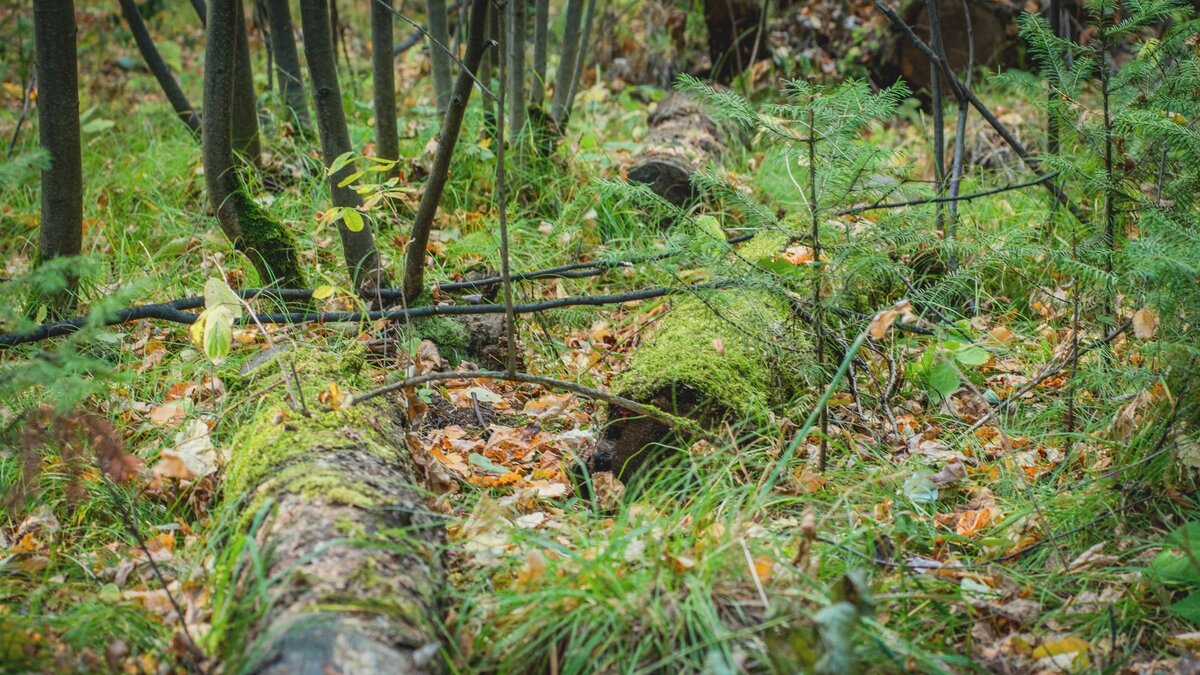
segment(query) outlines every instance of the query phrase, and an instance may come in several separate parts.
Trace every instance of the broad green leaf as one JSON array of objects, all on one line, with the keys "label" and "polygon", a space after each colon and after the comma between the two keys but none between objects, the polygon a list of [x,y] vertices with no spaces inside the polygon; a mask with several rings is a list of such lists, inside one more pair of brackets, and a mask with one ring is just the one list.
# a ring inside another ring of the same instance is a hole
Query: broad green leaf
[{"label": "broad green leaf", "polygon": [[944,362],[940,362],[931,369],[927,377],[927,381],[930,387],[943,399],[947,398],[951,394],[958,389],[960,382],[960,377],[954,367],[948,363]]},{"label": "broad green leaf", "polygon": [[209,277],[205,284],[204,296],[206,309],[214,309],[218,307],[226,307],[234,319],[240,318],[243,313],[243,307],[239,298],[223,279],[219,277]]},{"label": "broad green leaf", "polygon": [[1163,580],[1177,583],[1200,584],[1200,556],[1194,550],[1192,556],[1174,551],[1163,551],[1151,562],[1150,567]]},{"label": "broad green leaf", "polygon": [[231,351],[233,341],[232,328],[234,321],[234,316],[224,304],[204,311],[210,314],[205,323],[203,335],[203,349],[206,355],[214,365],[221,365]]},{"label": "broad green leaf", "polygon": [[81,131],[86,134],[92,134],[101,132],[112,128],[116,124],[112,121],[107,119],[99,118],[88,122],[81,127]]},{"label": "broad green leaf", "polygon": [[347,209],[342,214],[343,221],[348,230],[354,232],[358,232],[364,229],[365,225],[362,215],[357,210],[351,209]]},{"label": "broad green leaf", "polygon": [[1169,606],[1168,610],[1189,622],[1196,625],[1200,625],[1200,591],[1192,593],[1183,599]]},{"label": "broad green leaf", "polygon": [[336,158],[330,165],[327,170],[327,175],[333,175],[337,173],[346,166],[353,160],[353,152],[346,152]]},{"label": "broad green leaf", "polygon": [[330,285],[322,285],[313,290],[312,299],[317,300],[322,300],[331,297],[335,291],[334,287]]},{"label": "broad green leaf", "polygon": [[988,352],[980,347],[971,345],[959,350],[955,355],[958,362],[966,366],[971,367],[982,365],[987,362],[990,356]]},{"label": "broad green leaf", "polygon": [[936,502],[938,495],[938,489],[927,474],[917,473],[909,476],[905,481],[902,487],[903,494],[914,504],[926,504]]}]

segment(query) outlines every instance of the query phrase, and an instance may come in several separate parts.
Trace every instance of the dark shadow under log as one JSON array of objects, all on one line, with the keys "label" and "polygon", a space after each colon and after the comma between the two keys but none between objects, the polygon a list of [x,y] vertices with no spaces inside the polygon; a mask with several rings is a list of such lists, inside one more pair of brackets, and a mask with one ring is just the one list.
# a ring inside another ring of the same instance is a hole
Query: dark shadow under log
[{"label": "dark shadow under log", "polygon": [[[234,388],[245,393],[268,389],[258,402],[258,414],[244,423],[231,446],[235,449],[225,477],[225,499],[239,500],[244,521],[237,534],[251,537],[266,559],[260,573],[273,581],[264,592],[248,574],[229,580],[233,615],[258,617],[244,625],[247,633],[222,636],[229,672],[323,674],[327,673],[440,672],[444,670],[437,627],[439,616],[436,595],[443,582],[440,552],[444,536],[439,518],[425,507],[416,481],[399,409],[383,398],[339,410],[318,410],[317,396],[333,380],[353,389],[368,387],[362,351],[344,355],[304,351],[277,355],[297,368],[292,384],[270,385],[281,377],[276,358],[267,357],[248,373],[230,379]],[[289,408],[289,393],[298,382],[311,415]],[[269,513],[251,532],[258,513]]]},{"label": "dark shadow under log", "polygon": [[720,156],[725,149],[721,131],[705,112],[701,103],[689,94],[673,91],[660,101],[648,119],[649,129],[643,141],[644,149],[627,171],[627,179],[648,185],[657,194],[677,206],[683,206],[695,201],[700,196],[692,183],[692,176],[709,160]]}]

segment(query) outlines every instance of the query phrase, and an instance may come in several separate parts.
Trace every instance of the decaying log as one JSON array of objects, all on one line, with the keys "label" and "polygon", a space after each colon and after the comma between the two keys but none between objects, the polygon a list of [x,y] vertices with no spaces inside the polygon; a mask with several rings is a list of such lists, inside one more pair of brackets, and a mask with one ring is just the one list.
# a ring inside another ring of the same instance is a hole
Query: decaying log
[{"label": "decaying log", "polygon": [[[229,672],[310,673],[442,672],[435,594],[443,581],[438,550],[442,535],[440,522],[422,505],[399,413],[385,398],[343,409],[329,395],[331,381],[343,389],[366,388],[363,353],[336,355],[308,350],[278,356],[297,370],[286,382],[275,358],[260,359],[257,367],[231,381],[231,392],[263,392],[256,414],[244,423],[231,445],[233,449],[225,480],[226,499],[241,500],[243,521],[239,531],[253,536],[264,561],[261,571],[248,561],[234,567],[241,575],[228,581],[235,596],[230,604],[257,617],[244,633],[220,636]],[[297,386],[302,387],[307,416],[287,405]],[[267,508],[270,513],[254,532],[249,532],[256,514]],[[265,596],[258,595],[267,578],[272,579]]]},{"label": "decaying log", "polygon": [[674,91],[661,100],[648,119],[649,129],[644,139],[644,149],[632,166],[627,169],[627,179],[646,184],[657,194],[676,205],[683,206],[697,199],[699,195],[692,183],[692,176],[710,159],[720,156],[725,150],[721,130],[706,113],[697,99],[683,92]]},{"label": "decaying log", "polygon": [[[726,422],[735,425],[762,416],[804,393],[813,356],[805,328],[796,324],[788,305],[764,291],[732,288],[682,300],[659,321],[652,336],[636,348],[631,365],[613,381],[613,393],[692,419],[711,430]],[[673,431],[660,422],[635,415],[616,407],[609,407],[606,429],[587,462],[592,472],[609,471],[627,481],[670,453],[662,443],[671,439]]]}]

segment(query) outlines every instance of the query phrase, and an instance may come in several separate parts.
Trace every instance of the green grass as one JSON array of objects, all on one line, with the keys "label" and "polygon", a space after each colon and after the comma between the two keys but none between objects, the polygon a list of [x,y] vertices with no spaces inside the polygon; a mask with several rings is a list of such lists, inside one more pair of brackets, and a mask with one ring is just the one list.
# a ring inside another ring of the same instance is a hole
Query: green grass
[{"label": "green grass", "polygon": [[[910,475],[936,473],[945,463],[862,432],[831,437],[831,465],[819,488],[760,494],[759,480],[779,453],[785,427],[781,417],[737,430],[738,441],[700,455],[686,455],[613,506],[571,497],[547,506],[553,526],[525,530],[510,523],[523,513],[500,492],[469,488],[451,500],[445,655],[458,672],[731,671],[796,668],[777,644],[811,642],[818,612],[832,605],[848,572],[863,573],[874,611],[852,644],[862,665],[877,672],[968,670],[985,630],[1015,630],[1035,645],[1069,633],[1092,644],[1095,665],[1117,635],[1109,666],[1167,651],[1165,637],[1190,629],[1164,610],[1170,594],[1145,574],[1146,554],[1194,511],[1194,476],[1160,451],[1161,407],[1150,408],[1129,439],[1111,439],[1106,428],[1129,394],[1148,389],[1161,377],[1153,362],[1089,355],[1079,375],[1079,425],[1066,435],[1062,391],[1040,391],[1003,421],[1005,433],[1055,454],[1080,441],[1075,460],[1031,477],[1020,468],[1021,452],[989,455],[967,424],[929,402],[918,371],[906,367],[935,342],[930,337],[896,337],[889,351],[908,375],[892,404],[899,415],[908,401],[926,408],[916,422],[980,465],[932,504],[915,503],[904,490]],[[244,287],[259,285],[252,267],[232,251],[206,212],[198,144],[157,100],[129,107],[120,96],[85,91],[83,107],[114,126],[84,137],[86,253],[95,263],[85,279],[89,302],[121,290],[123,302],[149,302],[196,294],[218,270]],[[92,670],[114,638],[126,641],[132,653],[167,660],[175,629],[112,588],[98,573],[132,554],[111,490],[89,477],[84,501],[70,503],[50,449],[33,497],[22,511],[0,506],[0,529],[7,534],[38,508],[57,516],[61,532],[34,554],[48,558],[41,570],[21,571],[28,554],[0,556],[0,652],[5,669]],[[616,179],[644,123],[645,105],[626,94],[583,106],[555,157],[510,165],[513,267],[521,271],[588,258],[648,255],[674,245],[686,250],[681,259],[590,279],[535,282],[518,286],[518,300],[537,300],[561,288],[570,295],[669,284],[714,260],[679,231],[659,232],[633,198],[598,185],[596,178]],[[3,358],[60,379],[3,390],[5,434],[0,452],[0,492],[9,492],[23,469],[15,420],[25,411],[68,395],[118,423],[127,449],[152,462],[173,431],[147,422],[140,410],[164,402],[171,386],[230,373],[258,350],[244,347],[218,372],[191,346],[184,326],[142,322],[7,352]],[[1060,282],[1043,266],[1006,264],[1012,250],[1035,250],[1048,202],[1036,188],[964,205],[962,247],[984,251],[968,291],[932,286],[917,298],[949,313],[968,295],[1021,338],[996,351],[1031,370],[1051,359],[1062,338],[1046,339],[1038,329],[1065,326],[1062,312],[1048,322],[1030,308],[1030,292]],[[212,585],[213,636],[240,634],[259,616],[263,560],[250,536],[230,534],[238,506],[205,504],[200,490],[168,490],[134,498],[141,530],[184,522],[197,534],[183,538],[171,571],[179,579]],[[280,139],[268,124],[263,138],[285,188],[271,193],[253,178],[250,191],[295,232],[313,283],[348,287],[335,232],[316,223],[316,214],[329,206],[327,183],[314,157],[315,139]],[[472,262],[499,267],[490,163],[479,108],[471,108],[444,202],[445,251],[435,256],[431,279],[448,279]],[[37,235],[36,119],[29,121],[0,191],[0,239],[9,277],[28,273]],[[556,376],[571,332],[605,319],[618,329],[638,320],[634,312],[567,309],[520,322],[529,362]],[[800,210],[792,181],[775,167],[749,169],[752,153],[733,151],[724,166],[771,205]],[[251,398],[223,396],[197,402],[187,414],[217,421],[212,440],[221,447],[253,412]],[[964,578],[985,582],[1039,607],[1029,623],[1015,628],[990,610]],[[937,524],[935,516],[984,497],[993,501],[999,520],[969,538]],[[384,259],[397,271],[412,211],[400,205],[376,234]],[[337,351],[355,339],[355,331],[287,327],[273,334],[276,342],[303,341]],[[353,144],[360,148],[371,142],[370,113],[346,86]],[[417,111],[416,135],[403,141],[402,156],[419,158],[437,128],[432,113]],[[898,251],[905,256],[930,240],[930,209],[908,214],[915,230]],[[1070,572],[1062,569],[1084,551],[1106,541],[1114,563]],[[962,566],[947,576],[918,573],[905,565],[912,556],[953,560]],[[1004,184],[1009,178],[976,170],[962,186],[965,193]],[[165,358],[141,372],[140,338],[163,343]],[[5,331],[26,322],[20,297],[6,295]],[[139,70],[128,75],[129,94],[153,95],[154,81]],[[905,143],[908,125],[873,130],[880,142]],[[1032,551],[1006,559],[1014,543],[1031,534],[1040,538]],[[860,371],[858,383],[868,403],[878,401],[878,387]],[[38,348],[68,357],[63,368],[38,362]],[[7,137],[16,113],[10,104],[0,114],[0,131]],[[1105,600],[1080,612],[1078,597],[1087,591]],[[982,389],[991,373],[968,369],[967,376]],[[587,376],[602,382],[618,359]],[[885,374],[885,360],[872,354],[868,366]],[[732,222],[740,213],[732,207],[713,205]],[[193,74],[182,79],[189,92],[200,88]],[[98,78],[98,67],[84,68],[82,79]],[[1143,348],[1126,342],[1123,355]]]}]

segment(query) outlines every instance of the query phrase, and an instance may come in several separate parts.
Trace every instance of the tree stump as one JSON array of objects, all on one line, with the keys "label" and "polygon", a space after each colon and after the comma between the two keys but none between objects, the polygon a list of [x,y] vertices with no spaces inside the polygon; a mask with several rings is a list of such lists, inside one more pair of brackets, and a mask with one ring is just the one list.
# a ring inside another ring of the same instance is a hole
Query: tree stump
[{"label": "tree stump", "polygon": [[[974,40],[974,66],[990,69],[1021,66],[1016,20],[1021,8],[1003,1],[968,0],[971,34]],[[890,71],[884,80],[890,82],[901,76],[915,92],[929,89],[931,84],[930,62],[925,55],[898,31],[892,30],[891,51],[881,62],[883,71]],[[964,11],[963,0],[939,0],[938,8],[941,22],[943,42],[947,60],[955,73],[962,73],[968,62],[968,43],[967,15]],[[926,43],[930,43],[930,29],[927,3],[923,0],[911,0],[904,4],[900,15]]]},{"label": "tree stump", "polygon": [[[380,398],[347,408],[330,410],[318,398],[334,381],[340,388],[359,391],[371,385],[360,373],[365,364],[361,352],[345,356],[306,351],[281,355],[297,368],[293,383],[303,387],[309,417],[287,407],[289,384],[281,381],[275,359],[267,358],[248,373],[230,380],[231,388],[246,392],[266,389],[255,416],[246,422],[235,439],[225,482],[225,498],[240,501],[243,518],[237,534],[253,537],[264,568],[237,557],[228,565],[230,597],[226,599],[226,633],[217,639],[230,672],[323,674],[327,673],[442,672],[436,594],[443,581],[438,549],[442,535],[441,525],[422,504],[398,408]],[[251,527],[261,510],[270,513],[256,529]]]},{"label": "tree stump", "polygon": [[673,91],[660,101],[648,118],[649,129],[644,139],[644,149],[633,165],[628,168],[626,174],[629,180],[646,184],[657,194],[673,204],[683,206],[695,201],[700,196],[692,181],[692,177],[708,160],[723,154],[725,147],[720,128],[705,112],[700,102],[692,96],[683,92]]}]

